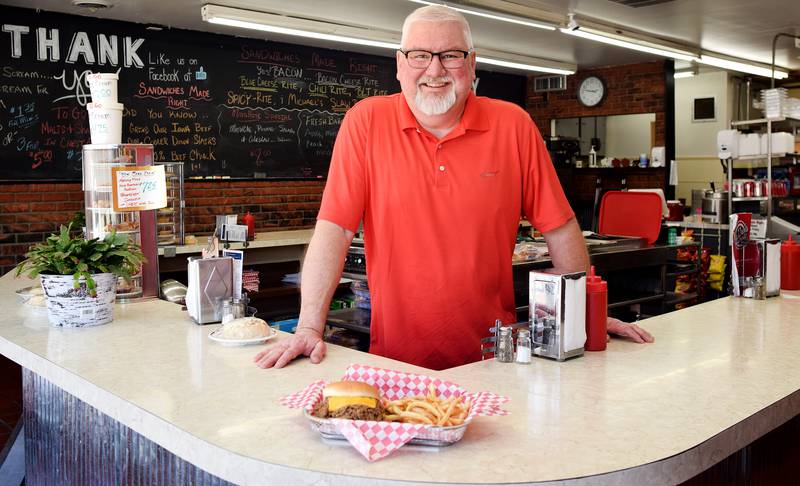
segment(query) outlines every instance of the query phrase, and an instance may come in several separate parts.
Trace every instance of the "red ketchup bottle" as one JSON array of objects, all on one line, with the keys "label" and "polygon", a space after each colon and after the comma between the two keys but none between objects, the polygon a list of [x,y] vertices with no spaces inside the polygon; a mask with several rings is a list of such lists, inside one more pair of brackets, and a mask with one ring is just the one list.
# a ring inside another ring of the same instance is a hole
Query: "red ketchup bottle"
[{"label": "red ketchup bottle", "polygon": [[243,221],[247,227],[247,238],[252,241],[255,237],[255,219],[253,215],[248,211],[244,217],[243,216]]},{"label": "red ketchup bottle", "polygon": [[586,329],[587,339],[584,347],[585,351],[602,351],[606,349],[607,343],[607,282],[602,280],[600,276],[595,274],[595,267],[591,266],[590,273],[587,277],[586,288]]},{"label": "red ketchup bottle", "polygon": [[800,245],[790,235],[788,240],[783,242],[781,246],[781,290],[796,290],[800,289]]}]

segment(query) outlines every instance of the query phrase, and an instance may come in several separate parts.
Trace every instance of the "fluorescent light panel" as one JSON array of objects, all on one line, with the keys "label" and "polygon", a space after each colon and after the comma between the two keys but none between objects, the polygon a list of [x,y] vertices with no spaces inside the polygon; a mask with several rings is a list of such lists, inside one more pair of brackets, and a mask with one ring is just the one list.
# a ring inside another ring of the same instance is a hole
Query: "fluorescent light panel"
[{"label": "fluorescent light panel", "polygon": [[607,44],[675,59],[679,60],[690,61],[696,60],[696,56],[687,52],[682,52],[664,47],[653,45],[649,43],[639,42],[632,40],[627,40],[616,37],[612,37],[604,33],[580,27],[573,28],[560,28],[561,32],[567,34],[588,39]]},{"label": "fluorescent light panel", "polygon": [[531,27],[548,30],[555,30],[555,26],[547,23],[519,17],[496,13],[485,10],[472,7],[466,8],[458,4],[444,1],[410,0],[412,2],[425,5],[444,5],[458,11],[463,13],[506,22]]},{"label": "fluorescent light panel", "polygon": [[[701,63],[725,69],[772,78],[772,69],[754,64],[702,54],[698,56],[691,52],[660,45],[644,40],[627,37],[580,25],[570,15],[570,22],[567,28],[560,28],[563,33],[617,46],[679,60]],[[788,77],[788,73],[782,70],[776,69],[774,73],[775,79],[784,79]],[[694,76],[689,73],[684,74],[676,72],[674,78]]]},{"label": "fluorescent light panel", "polygon": [[[771,78],[773,75],[772,69],[751,64],[731,60],[703,54],[699,59],[698,62],[709,65],[735,71]],[[776,68],[774,72],[775,79],[784,79],[788,77],[788,73]]]},{"label": "fluorescent light panel", "polygon": [[510,68],[538,72],[569,75],[574,74],[576,70],[571,70],[547,67],[530,65],[522,63],[490,58],[480,56],[476,56],[476,62]]},{"label": "fluorescent light panel", "polygon": [[[400,43],[377,39],[376,32],[356,27],[344,26],[322,22],[287,17],[261,12],[251,11],[214,5],[204,5],[201,10],[203,20],[215,24],[256,30],[280,34],[358,45],[369,46],[397,50],[401,48]],[[494,57],[478,56],[476,60],[480,63],[527,71],[560,74],[572,74],[576,71],[572,66],[553,63],[552,66],[536,64],[536,60],[522,56],[510,55],[510,60]],[[320,32],[306,28],[295,28],[300,25],[311,25],[317,30],[326,30],[329,32]],[[359,36],[342,34],[333,32],[359,33]],[[289,27],[276,24],[293,25]]]},{"label": "fluorescent light panel", "polygon": [[674,79],[685,78],[693,77],[696,75],[695,71],[691,70],[687,70],[685,71],[677,71],[673,74]]},{"label": "fluorescent light panel", "polygon": [[280,34],[325,40],[337,42],[378,47],[396,50],[400,48],[400,44],[351,37],[332,34],[328,34],[302,30],[269,25],[255,22],[243,21],[219,17],[212,17],[206,21],[215,24],[251,29]]}]

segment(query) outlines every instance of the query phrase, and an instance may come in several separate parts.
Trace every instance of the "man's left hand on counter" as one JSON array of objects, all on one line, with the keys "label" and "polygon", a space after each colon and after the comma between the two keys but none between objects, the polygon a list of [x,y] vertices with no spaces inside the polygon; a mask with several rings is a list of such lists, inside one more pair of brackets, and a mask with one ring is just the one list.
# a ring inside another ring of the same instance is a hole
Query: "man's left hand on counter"
[{"label": "man's left hand on counter", "polygon": [[650,343],[654,342],[653,336],[648,332],[637,325],[632,323],[626,323],[614,318],[610,317],[607,320],[607,332],[611,334],[629,339],[637,343]]}]

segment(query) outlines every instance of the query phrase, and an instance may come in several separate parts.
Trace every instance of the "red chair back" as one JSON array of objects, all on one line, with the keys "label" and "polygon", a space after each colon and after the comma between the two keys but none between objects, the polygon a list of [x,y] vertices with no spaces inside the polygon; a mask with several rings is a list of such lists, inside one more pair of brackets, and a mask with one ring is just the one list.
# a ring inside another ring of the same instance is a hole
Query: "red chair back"
[{"label": "red chair back", "polygon": [[647,192],[609,191],[603,197],[601,201],[598,228],[598,233],[606,235],[631,236],[645,238],[650,245],[657,240],[661,228],[662,208],[662,199],[657,193]]}]

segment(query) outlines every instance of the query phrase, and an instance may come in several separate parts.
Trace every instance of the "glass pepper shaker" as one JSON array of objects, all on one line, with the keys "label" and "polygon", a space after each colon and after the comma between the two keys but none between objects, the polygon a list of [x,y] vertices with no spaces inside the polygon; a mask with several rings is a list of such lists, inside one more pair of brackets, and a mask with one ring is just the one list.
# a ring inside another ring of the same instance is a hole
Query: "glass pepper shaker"
[{"label": "glass pepper shaker", "polygon": [[530,331],[526,329],[522,329],[518,331],[517,339],[516,354],[515,359],[516,363],[525,364],[531,364],[531,344]]},{"label": "glass pepper shaker", "polygon": [[509,326],[502,326],[499,330],[499,335],[497,345],[496,359],[498,362],[509,363],[514,362],[514,347],[512,333],[512,328]]}]

